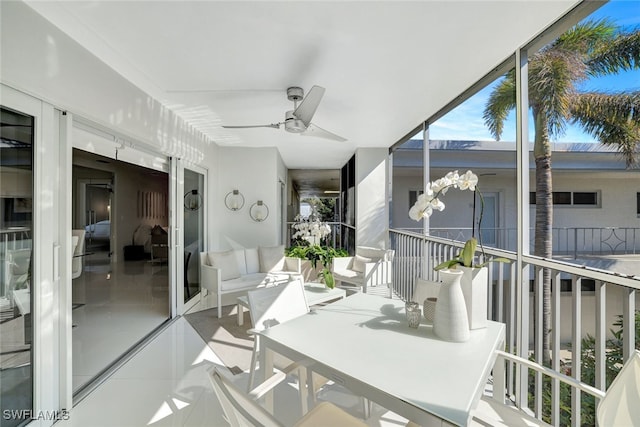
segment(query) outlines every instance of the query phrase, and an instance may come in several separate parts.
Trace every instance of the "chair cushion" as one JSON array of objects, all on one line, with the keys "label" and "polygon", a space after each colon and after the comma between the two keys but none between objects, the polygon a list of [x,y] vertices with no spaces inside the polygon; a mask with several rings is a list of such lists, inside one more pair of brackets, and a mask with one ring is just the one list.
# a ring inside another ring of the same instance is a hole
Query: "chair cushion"
[{"label": "chair cushion", "polygon": [[352,268],[353,270],[362,273],[366,272],[365,271],[365,264],[374,261],[370,258],[364,257],[365,256],[355,255]]},{"label": "chair cushion", "polygon": [[246,260],[245,255],[245,250],[243,249],[235,249],[233,251],[236,258],[236,261],[238,266],[239,274],[243,275],[247,274]]},{"label": "chair cushion", "polygon": [[260,272],[260,264],[258,252],[258,248],[246,248],[245,251],[246,268],[248,274],[256,273]]},{"label": "chair cushion", "polygon": [[278,271],[282,271],[284,268],[284,245],[277,245],[279,246],[265,247],[258,247],[260,268],[260,272],[266,273],[273,270]]},{"label": "chair cushion", "polygon": [[335,280],[342,280],[352,282],[356,282],[360,283],[363,282],[364,277],[363,273],[352,270],[336,270],[333,272]]},{"label": "chair cushion", "polygon": [[234,251],[225,251],[221,252],[209,252],[207,257],[210,265],[221,270],[221,280],[228,280],[238,278],[240,277],[240,273],[236,255]]},{"label": "chair cushion", "polygon": [[266,277],[266,273],[255,273],[240,276],[239,277],[223,281],[221,284],[221,289],[224,291],[232,291],[236,289],[239,290],[252,289],[258,287]]}]

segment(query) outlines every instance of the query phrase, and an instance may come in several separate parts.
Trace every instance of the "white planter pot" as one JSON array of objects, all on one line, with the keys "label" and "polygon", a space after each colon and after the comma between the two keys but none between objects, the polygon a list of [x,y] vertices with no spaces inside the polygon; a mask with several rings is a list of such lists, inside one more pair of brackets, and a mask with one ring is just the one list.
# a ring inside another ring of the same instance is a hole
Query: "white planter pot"
[{"label": "white planter pot", "polygon": [[464,297],[462,293],[460,281],[463,274],[460,270],[440,270],[440,277],[442,281],[440,291],[437,299],[433,324],[435,334],[443,340],[455,342],[463,342],[468,340],[470,336],[468,321]]},{"label": "white planter pot", "polygon": [[314,269],[311,263],[311,261],[307,260],[301,260],[301,272],[303,279],[305,283],[312,282],[319,282],[319,276],[321,273],[323,268],[320,262],[318,262],[316,268]]},{"label": "white planter pot", "polygon": [[469,327],[472,330],[487,327],[488,279],[488,271],[487,267],[477,268],[471,268],[460,266],[455,268],[463,271],[463,275],[461,281],[461,286],[467,308]]}]

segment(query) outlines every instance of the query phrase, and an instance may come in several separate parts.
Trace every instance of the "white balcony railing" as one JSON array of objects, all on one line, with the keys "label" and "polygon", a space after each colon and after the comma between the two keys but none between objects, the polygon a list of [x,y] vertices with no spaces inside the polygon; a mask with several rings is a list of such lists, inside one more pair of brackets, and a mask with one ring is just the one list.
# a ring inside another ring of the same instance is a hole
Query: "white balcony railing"
[{"label": "white balcony railing", "polygon": [[[622,227],[565,227],[565,228],[552,228],[552,239],[554,255],[565,255],[577,258],[581,256],[604,255],[640,254],[640,228]],[[483,227],[482,232],[482,241],[485,246],[515,251],[517,243],[517,229],[503,228],[488,229]],[[472,234],[472,228],[430,228],[429,235],[451,240],[466,241]],[[403,228],[402,230],[422,234],[422,228]],[[530,252],[533,252],[533,241],[530,241]],[[534,236],[534,230],[530,228],[530,235]]]},{"label": "white balcony railing", "polygon": [[[489,259],[497,256],[509,259],[511,263],[491,263],[489,269],[489,318],[506,324],[506,351],[539,363],[543,363],[543,300],[537,296],[542,294],[544,269],[550,272],[552,280],[551,303],[550,349],[551,369],[564,374],[604,391],[623,361],[628,359],[638,344],[636,336],[640,328],[637,323],[636,308],[640,286],[640,277],[627,275],[493,248],[485,247],[485,256]],[[594,398],[574,386],[560,386],[559,380],[531,371],[523,365],[511,365],[507,371],[507,395],[517,406],[554,425],[590,425],[593,421]],[[457,254],[463,245],[463,241],[456,241],[404,231],[390,230],[391,249],[395,249],[393,286],[395,293],[404,299],[410,299],[416,277],[437,280],[433,267]],[[593,283],[593,287],[583,291],[583,283]]]}]

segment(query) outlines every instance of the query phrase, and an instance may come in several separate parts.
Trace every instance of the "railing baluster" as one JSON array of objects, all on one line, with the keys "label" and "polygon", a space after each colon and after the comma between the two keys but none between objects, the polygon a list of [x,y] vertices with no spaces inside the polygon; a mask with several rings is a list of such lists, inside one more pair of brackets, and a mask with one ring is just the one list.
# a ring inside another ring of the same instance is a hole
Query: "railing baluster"
[{"label": "railing baluster", "polygon": [[607,284],[600,281],[596,281],[595,288],[596,317],[595,343],[595,387],[604,391],[606,390],[606,370],[605,366],[606,358],[606,335],[607,331],[606,324],[606,298]]},{"label": "railing baluster", "polygon": [[[510,298],[508,310],[509,310],[508,316],[509,322],[507,326],[508,331],[509,343],[508,351],[515,354],[516,352],[517,340],[516,319],[517,314],[516,309],[517,305],[516,303],[517,293],[516,289],[517,283],[517,270],[512,263],[512,267],[511,270],[509,288],[509,298]],[[515,394],[515,378],[513,374],[514,372],[514,365],[513,361],[508,361],[508,371],[509,377],[508,392],[510,396]]]},{"label": "railing baluster", "polygon": [[[553,276],[552,297],[552,336],[553,342],[552,367],[555,371],[560,372],[561,366],[560,362],[561,310],[561,273],[556,271]],[[560,426],[560,381],[554,377],[551,384],[552,386],[551,394],[552,398],[551,405],[551,424],[555,426]]]},{"label": "railing baluster", "polygon": [[496,305],[494,312],[497,312],[496,320],[499,322],[504,322],[504,294],[505,296],[504,289],[505,282],[504,280],[506,267],[508,266],[500,264],[498,268],[497,289],[496,290],[497,294]]},{"label": "railing baluster", "polygon": [[635,349],[635,333],[636,329],[635,322],[635,309],[636,289],[628,289],[624,296],[623,307],[623,355],[625,361],[629,360]]},{"label": "railing baluster", "polygon": [[[582,338],[581,317],[582,310],[581,285],[582,279],[574,275],[572,278],[572,345],[571,349],[572,353],[572,360],[571,371],[574,378],[579,381],[581,380],[581,342]],[[581,391],[574,388],[571,394],[571,410],[572,408],[571,422],[573,427],[577,427],[581,426]]]},{"label": "railing baluster", "polygon": [[[535,345],[534,360],[541,365],[543,364],[543,338],[544,332],[542,327],[543,323],[543,306],[544,268],[536,268],[535,287],[535,296],[534,300],[535,304],[534,313]],[[542,419],[542,408],[543,384],[542,373],[535,371],[535,393],[534,406],[535,414],[538,419]]]}]

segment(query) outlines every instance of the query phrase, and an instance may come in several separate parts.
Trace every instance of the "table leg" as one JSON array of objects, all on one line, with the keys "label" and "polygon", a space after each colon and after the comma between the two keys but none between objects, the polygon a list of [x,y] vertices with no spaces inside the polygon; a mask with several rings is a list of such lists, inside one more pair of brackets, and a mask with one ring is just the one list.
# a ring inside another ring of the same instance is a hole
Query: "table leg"
[{"label": "table leg", "polygon": [[[273,372],[273,351],[266,346],[264,339],[259,339],[259,360],[261,383],[262,383],[272,376]],[[274,402],[273,389],[264,396],[264,406],[272,415],[274,412]]]},{"label": "table leg", "polygon": [[237,323],[240,327],[241,326],[243,325],[244,317],[244,309],[241,304],[238,303],[237,306]]}]

